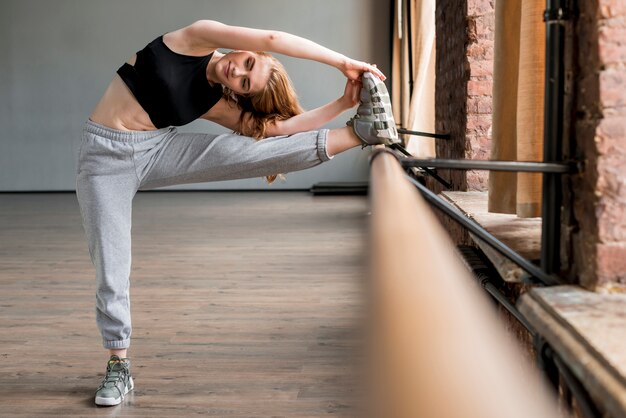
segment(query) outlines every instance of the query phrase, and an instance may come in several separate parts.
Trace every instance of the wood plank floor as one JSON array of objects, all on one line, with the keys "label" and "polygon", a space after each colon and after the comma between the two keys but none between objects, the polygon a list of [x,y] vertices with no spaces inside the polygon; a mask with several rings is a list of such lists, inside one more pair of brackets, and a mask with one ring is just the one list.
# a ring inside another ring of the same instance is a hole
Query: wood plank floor
[{"label": "wood plank floor", "polygon": [[94,276],[74,194],[0,194],[0,417],[77,416],[161,417],[166,416],[281,417],[359,416],[360,390],[364,308],[367,198],[358,196],[315,197],[305,192],[155,192],[138,194],[134,202],[133,225],[132,312],[134,329],[131,353],[136,389],[122,406],[100,408],[93,405],[93,394],[103,375],[106,358],[94,320]]}]

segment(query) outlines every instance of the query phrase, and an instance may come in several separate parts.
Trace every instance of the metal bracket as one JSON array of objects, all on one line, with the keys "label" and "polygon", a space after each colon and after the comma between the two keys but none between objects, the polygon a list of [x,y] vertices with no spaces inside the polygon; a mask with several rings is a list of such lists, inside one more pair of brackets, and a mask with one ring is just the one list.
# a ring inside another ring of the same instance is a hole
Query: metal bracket
[{"label": "metal bracket", "polygon": [[557,23],[566,21],[572,19],[572,14],[570,10],[566,8],[557,8],[559,9],[545,10],[543,16],[543,21],[546,22],[557,22]]},{"label": "metal bracket", "polygon": [[457,208],[408,175],[406,175],[407,180],[415,186],[421,193],[425,200],[444,213],[467,230],[475,235],[487,244],[504,256],[508,258],[532,276],[546,285],[555,285],[562,284],[561,278],[555,275],[546,273],[538,266],[523,257],[490,233],[475,221],[464,214]]},{"label": "metal bracket", "polygon": [[404,134],[412,136],[418,136],[434,138],[439,139],[451,139],[451,135],[449,134],[442,134],[432,133],[417,131],[410,130],[402,128],[397,128],[397,132],[401,134]]}]

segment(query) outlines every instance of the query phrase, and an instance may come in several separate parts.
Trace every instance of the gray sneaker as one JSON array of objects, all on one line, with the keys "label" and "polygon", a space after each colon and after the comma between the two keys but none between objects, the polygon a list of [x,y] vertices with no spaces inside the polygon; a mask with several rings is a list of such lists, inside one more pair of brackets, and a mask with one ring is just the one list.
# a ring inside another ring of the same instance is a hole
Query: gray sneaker
[{"label": "gray sneaker", "polygon": [[347,125],[352,127],[355,133],[363,142],[363,146],[382,144],[389,145],[400,142],[397,131],[395,122],[392,111],[390,98],[384,83],[370,72],[365,72],[362,77],[362,81],[363,85],[360,94],[360,104],[354,117],[347,122]]},{"label": "gray sneaker", "polygon": [[108,362],[106,374],[101,384],[97,390],[95,396],[95,401],[96,405],[107,406],[119,405],[123,400],[126,394],[132,390],[134,386],[132,377],[130,373],[130,362],[128,358],[121,359],[117,356],[113,355]]}]

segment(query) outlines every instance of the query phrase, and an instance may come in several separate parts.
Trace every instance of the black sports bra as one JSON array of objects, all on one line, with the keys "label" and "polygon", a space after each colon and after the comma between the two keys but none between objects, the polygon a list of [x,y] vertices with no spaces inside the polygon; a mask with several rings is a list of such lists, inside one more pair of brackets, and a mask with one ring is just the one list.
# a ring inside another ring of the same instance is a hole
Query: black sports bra
[{"label": "black sports bra", "polygon": [[143,108],[148,114],[156,128],[184,125],[198,118],[216,104],[223,95],[221,84],[210,85],[206,77],[206,68],[212,54],[200,57],[183,55],[174,52],[167,47],[160,36],[137,53],[136,61],[134,66],[126,63],[119,68],[117,72]]}]

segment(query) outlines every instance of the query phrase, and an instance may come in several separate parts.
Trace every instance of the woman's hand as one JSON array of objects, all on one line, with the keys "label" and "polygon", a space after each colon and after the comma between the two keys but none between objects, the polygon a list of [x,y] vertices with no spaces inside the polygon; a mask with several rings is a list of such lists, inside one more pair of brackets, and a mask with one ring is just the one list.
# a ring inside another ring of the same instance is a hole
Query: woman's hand
[{"label": "woman's hand", "polygon": [[359,61],[348,58],[342,63],[340,69],[349,80],[359,80],[363,72],[371,72],[376,76],[383,81],[386,79],[385,75],[374,65]]},{"label": "woman's hand", "polygon": [[342,106],[346,110],[352,108],[359,103],[360,97],[361,84],[359,81],[351,80],[347,80],[343,96],[339,100]]}]

